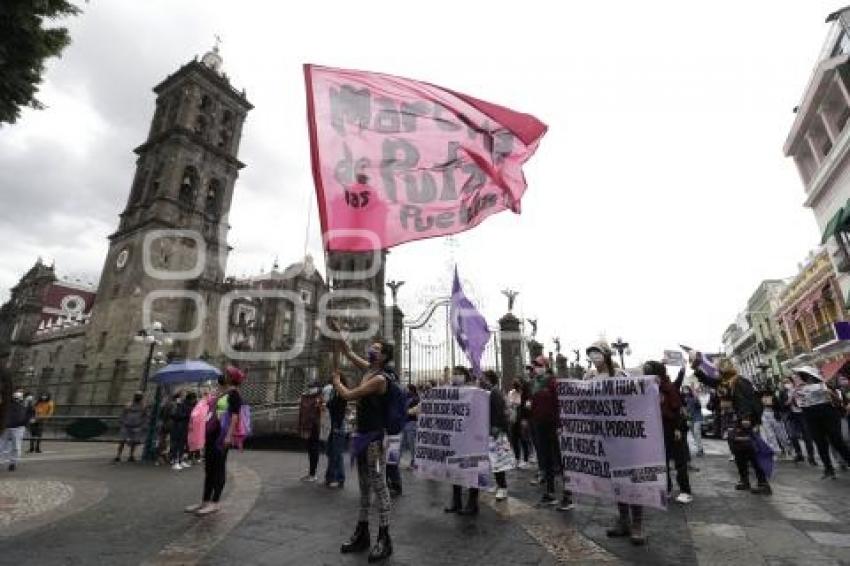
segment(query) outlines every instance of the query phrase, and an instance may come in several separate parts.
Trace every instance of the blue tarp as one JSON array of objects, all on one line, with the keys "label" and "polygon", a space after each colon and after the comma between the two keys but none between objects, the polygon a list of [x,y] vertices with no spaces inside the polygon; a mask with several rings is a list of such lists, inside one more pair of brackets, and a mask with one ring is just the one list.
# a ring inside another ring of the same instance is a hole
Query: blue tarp
[{"label": "blue tarp", "polygon": [[156,372],[152,378],[154,382],[165,385],[179,383],[191,383],[215,380],[222,375],[221,371],[214,367],[200,360],[186,360],[169,364]]}]

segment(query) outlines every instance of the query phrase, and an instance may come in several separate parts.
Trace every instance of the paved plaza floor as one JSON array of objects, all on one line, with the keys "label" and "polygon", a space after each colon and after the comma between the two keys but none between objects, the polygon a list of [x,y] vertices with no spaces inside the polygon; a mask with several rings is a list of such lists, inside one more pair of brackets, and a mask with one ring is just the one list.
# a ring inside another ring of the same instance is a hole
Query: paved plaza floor
[{"label": "paved plaza floor", "polygon": [[[181,512],[183,508],[199,499],[204,471],[196,467],[178,472],[146,464],[111,463],[114,447],[105,443],[44,443],[45,453],[25,457],[16,472],[0,471],[0,564],[29,565],[147,564],[154,565],[199,564],[317,565],[366,564],[365,556],[339,555],[339,545],[353,530],[358,502],[356,477],[351,473],[343,491],[297,481],[306,471],[306,454],[294,451],[248,451],[230,454],[228,483],[221,513],[202,519]],[[819,468],[780,461],[771,498],[733,491],[736,477],[723,443],[710,441],[707,457],[694,460],[701,470],[692,474],[695,501],[689,506],[672,505],[668,511],[649,510],[646,521],[648,546],[635,549],[628,541],[607,539],[604,530],[615,517],[614,505],[579,495],[577,509],[567,512],[537,507],[538,488],[529,484],[533,471],[519,470],[509,473],[509,500],[500,503],[483,493],[481,514],[475,519],[447,515],[442,511],[450,496],[447,485],[417,479],[410,470],[403,471],[404,494],[393,502],[391,530],[395,552],[388,564],[426,565],[451,564],[678,564],[721,565],[850,564],[850,473],[839,474],[838,480],[821,480]]]}]

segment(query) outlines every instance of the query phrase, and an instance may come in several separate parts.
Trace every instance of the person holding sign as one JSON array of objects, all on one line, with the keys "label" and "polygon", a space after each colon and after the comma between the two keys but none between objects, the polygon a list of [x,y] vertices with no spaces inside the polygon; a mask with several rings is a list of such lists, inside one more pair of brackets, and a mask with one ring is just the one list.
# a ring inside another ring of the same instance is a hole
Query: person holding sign
[{"label": "person holding sign", "polygon": [[[447,513],[455,513],[459,515],[472,516],[476,516],[479,511],[479,488],[470,487],[466,507],[463,507],[462,498],[462,489],[461,485],[454,484],[452,487],[452,501],[450,506],[443,510]],[[456,366],[453,370],[451,380],[451,387],[459,387],[470,386],[474,384],[474,380],[471,374],[467,368],[462,366]]]},{"label": "person holding sign", "polygon": [[[632,544],[638,546],[645,544],[646,540],[643,530],[643,507],[639,505],[631,505],[618,502],[618,520],[614,527],[608,529],[605,534],[609,537],[629,537]],[[629,375],[614,362],[611,348],[606,342],[599,340],[586,349],[586,355],[591,361],[593,366],[588,374],[590,379],[600,376],[611,377],[625,377]]]},{"label": "person holding sign", "polygon": [[[717,364],[719,377],[708,376],[701,363],[701,355],[697,355],[692,364],[694,374],[701,383],[716,388],[722,405],[726,403],[732,410],[732,422],[728,432],[728,439],[739,474],[739,483],[735,486],[736,490],[744,491],[749,490],[756,494],[771,495],[772,491],[765,471],[757,459],[754,441],[754,434],[761,421],[761,407],[752,384],[747,380],[740,377],[733,363],[727,358],[721,358]],[[751,488],[749,473],[750,465],[754,470],[758,483],[756,488]]]},{"label": "person holding sign", "polygon": [[823,479],[835,479],[836,474],[832,462],[830,451],[830,446],[837,452],[846,463],[850,465],[850,450],[841,437],[840,419],[841,415],[837,407],[840,400],[836,392],[827,386],[818,370],[810,366],[804,366],[793,369],[794,379],[797,385],[796,396],[824,467]]},{"label": "person holding sign", "polygon": [[[377,339],[368,346],[365,359],[355,354],[346,340],[339,340],[344,355],[357,367],[366,371],[359,385],[353,388],[346,387],[339,372],[334,371],[333,384],[336,391],[345,401],[356,401],[356,431],[351,444],[352,458],[356,460],[359,480],[360,502],[358,523],[352,537],[340,547],[342,553],[362,552],[370,547],[370,536],[368,527],[371,493],[375,493],[378,504],[379,532],[377,540],[368,557],[369,563],[387,559],[392,553],[392,545],[389,532],[390,497],[383,468],[385,460],[383,439],[385,426],[386,396],[388,381],[386,365],[393,360],[393,345]],[[329,321],[330,329],[338,332],[335,322]]]}]

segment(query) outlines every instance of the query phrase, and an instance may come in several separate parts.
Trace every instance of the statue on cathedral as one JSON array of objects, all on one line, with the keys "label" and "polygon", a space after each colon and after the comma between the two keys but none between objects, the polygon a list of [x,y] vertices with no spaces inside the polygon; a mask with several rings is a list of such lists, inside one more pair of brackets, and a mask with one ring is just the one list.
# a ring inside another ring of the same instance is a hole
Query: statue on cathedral
[{"label": "statue on cathedral", "polygon": [[506,289],[501,291],[504,296],[508,299],[508,312],[512,312],[516,296],[520,293],[510,289]]},{"label": "statue on cathedral", "polygon": [[399,281],[391,280],[386,283],[386,286],[390,288],[394,307],[397,305],[397,293],[399,288],[404,285],[405,281]]},{"label": "statue on cathedral", "polygon": [[537,319],[526,319],[531,327],[531,339],[532,339],[536,338],[538,321]]}]

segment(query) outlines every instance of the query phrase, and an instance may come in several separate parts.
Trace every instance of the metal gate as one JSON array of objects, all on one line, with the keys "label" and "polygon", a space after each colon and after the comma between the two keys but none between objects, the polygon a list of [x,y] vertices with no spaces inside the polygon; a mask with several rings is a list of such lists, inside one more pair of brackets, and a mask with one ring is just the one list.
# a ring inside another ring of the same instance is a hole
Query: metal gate
[{"label": "metal gate", "polygon": [[[440,297],[430,302],[420,315],[404,322],[403,343],[402,351],[403,355],[404,378],[407,383],[420,384],[429,381],[444,383],[450,379],[451,368],[457,365],[470,366],[469,361],[457,345],[451,330],[450,315],[450,297]],[[481,364],[482,370],[491,369],[500,373],[499,333],[498,328],[491,327],[490,339],[482,356]]]}]

